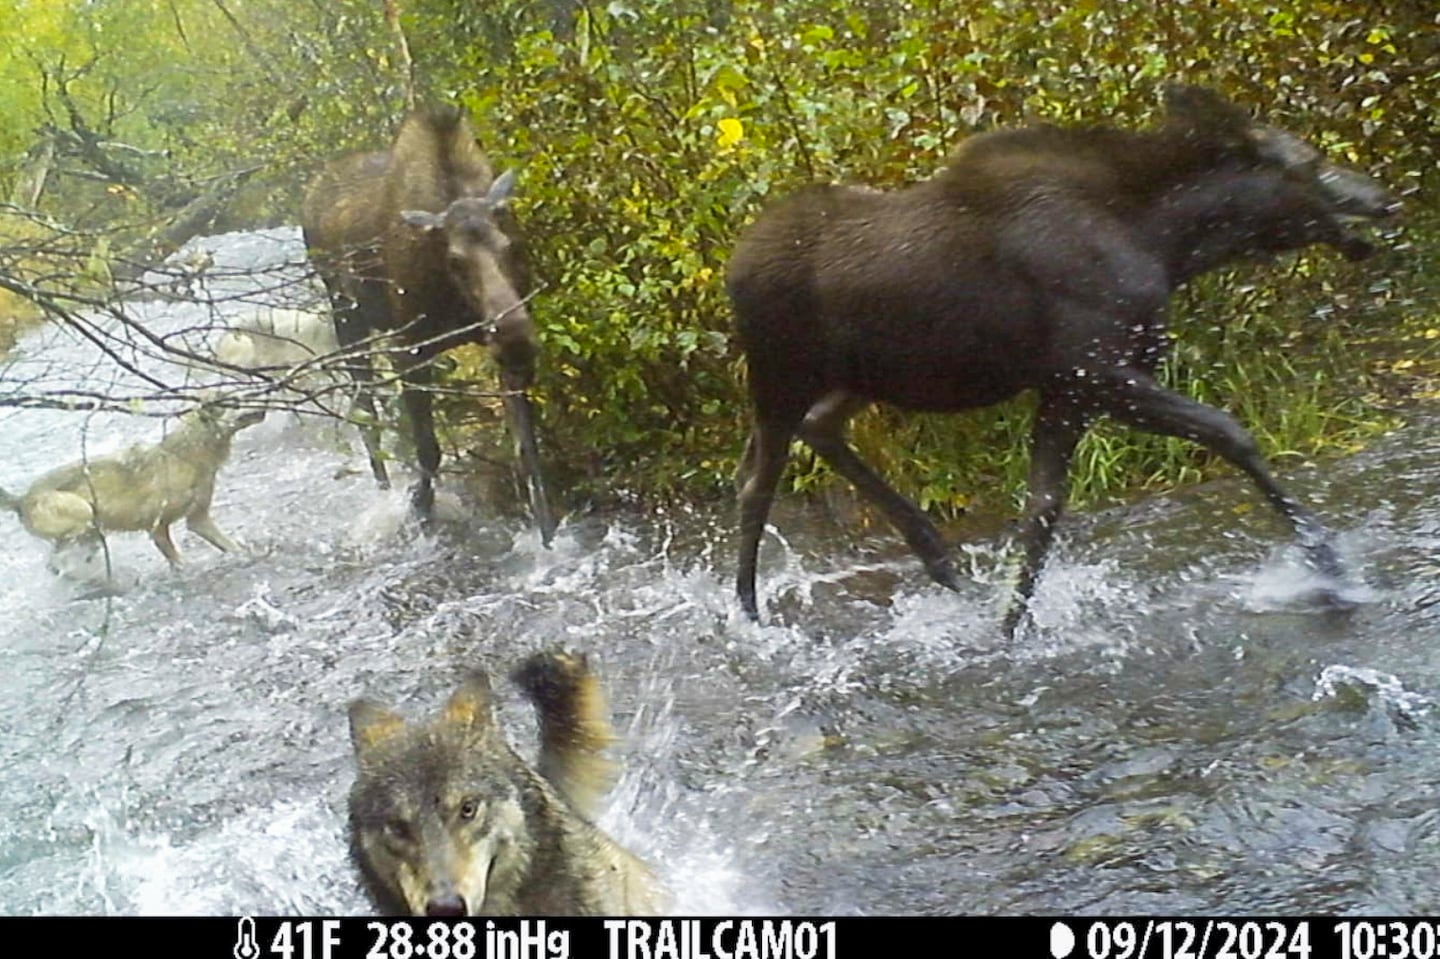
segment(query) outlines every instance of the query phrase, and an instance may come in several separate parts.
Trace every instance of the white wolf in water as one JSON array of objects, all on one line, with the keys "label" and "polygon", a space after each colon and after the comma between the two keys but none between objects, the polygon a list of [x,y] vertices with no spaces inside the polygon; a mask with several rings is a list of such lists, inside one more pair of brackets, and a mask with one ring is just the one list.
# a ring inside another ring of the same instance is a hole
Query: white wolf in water
[{"label": "white wolf in water", "polygon": [[[278,307],[266,307],[236,317],[214,347],[215,358],[225,364],[280,376],[304,364],[312,363],[336,353],[339,348],[333,324],[328,314]],[[301,378],[314,383],[319,378],[307,375]]]},{"label": "white wolf in water", "polygon": [[234,410],[205,406],[183,418],[180,425],[156,445],[136,445],[115,455],[84,460],[57,469],[37,479],[22,496],[0,491],[0,507],[16,513],[27,531],[61,548],[78,543],[88,545],[92,553],[99,547],[103,533],[115,531],[148,531],[156,546],[173,567],[181,561],[170,534],[170,525],[183,518],[191,530],[222,551],[236,551],[237,546],[215,523],[209,514],[217,473],[228,458],[234,433],[263,419],[264,411]]}]

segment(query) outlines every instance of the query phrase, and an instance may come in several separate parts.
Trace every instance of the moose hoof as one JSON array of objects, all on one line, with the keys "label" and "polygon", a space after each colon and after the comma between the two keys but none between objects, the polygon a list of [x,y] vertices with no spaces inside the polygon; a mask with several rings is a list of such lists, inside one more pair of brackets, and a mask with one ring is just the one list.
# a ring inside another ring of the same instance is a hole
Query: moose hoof
[{"label": "moose hoof", "polygon": [[747,595],[742,594],[740,597],[740,603],[743,613],[749,621],[756,623],[760,623],[760,616],[757,599],[753,594]]},{"label": "moose hoof", "polygon": [[1326,539],[1305,544],[1305,559],[1306,565],[1320,575],[1338,582],[1344,578],[1344,570],[1338,555],[1331,541]]},{"label": "moose hoof", "polygon": [[928,573],[935,582],[948,589],[956,592],[960,592],[960,582],[952,564],[948,558],[943,557],[936,560],[926,562],[925,566]]},{"label": "moose hoof", "polygon": [[1017,637],[1031,622],[1028,603],[1020,602],[1012,606],[1006,614],[1002,627],[1003,635],[1006,643],[1013,643]]},{"label": "moose hoof", "polygon": [[427,483],[418,483],[410,492],[411,508],[415,516],[420,519],[422,525],[428,527],[433,524],[435,515],[435,496],[433,487]]},{"label": "moose hoof", "polygon": [[1306,592],[1310,604],[1333,612],[1347,612],[1355,609],[1363,603],[1346,576],[1344,567],[1332,542],[1327,538],[1313,540],[1304,544],[1304,564],[1319,580]]}]

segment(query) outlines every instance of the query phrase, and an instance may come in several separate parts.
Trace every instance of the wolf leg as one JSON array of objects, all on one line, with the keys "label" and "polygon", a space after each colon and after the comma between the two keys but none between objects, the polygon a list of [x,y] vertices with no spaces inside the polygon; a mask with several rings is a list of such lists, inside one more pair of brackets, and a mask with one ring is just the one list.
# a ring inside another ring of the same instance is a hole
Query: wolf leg
[{"label": "wolf leg", "polygon": [[180,557],[171,537],[168,524],[157,524],[150,532],[152,540],[168,561],[172,568],[178,568],[180,564]]},{"label": "wolf leg", "polygon": [[217,526],[207,513],[187,518],[187,527],[217,548],[226,552],[240,552],[240,547]]},{"label": "wolf leg", "polygon": [[531,656],[515,670],[511,677],[536,707],[540,728],[541,747],[538,770],[582,815],[592,819],[618,777],[619,769],[606,753],[616,741],[604,688],[583,654],[547,650]]}]

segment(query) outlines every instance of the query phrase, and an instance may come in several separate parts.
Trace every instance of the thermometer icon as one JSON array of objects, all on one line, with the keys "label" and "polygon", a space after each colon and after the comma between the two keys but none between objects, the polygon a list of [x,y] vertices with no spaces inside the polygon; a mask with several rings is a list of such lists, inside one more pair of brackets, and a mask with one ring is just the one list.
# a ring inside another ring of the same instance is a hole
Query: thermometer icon
[{"label": "thermometer icon", "polygon": [[257,945],[255,923],[252,917],[243,916],[239,919],[237,941],[233,949],[234,959],[258,959],[260,950]]}]

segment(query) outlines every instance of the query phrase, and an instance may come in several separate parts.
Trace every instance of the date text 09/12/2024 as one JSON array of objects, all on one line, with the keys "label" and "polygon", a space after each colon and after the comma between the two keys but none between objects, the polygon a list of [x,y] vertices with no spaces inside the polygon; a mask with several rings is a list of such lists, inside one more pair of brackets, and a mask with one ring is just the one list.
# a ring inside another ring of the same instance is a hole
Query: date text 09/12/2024
[{"label": "date text 09/12/2024", "polygon": [[[1050,955],[1055,959],[1065,959],[1075,953],[1076,959],[1440,959],[1440,923],[1417,919],[1280,919],[1236,920],[1211,918],[1186,920],[1123,920],[1055,921],[1050,927]],[[1071,925],[1082,929],[1078,937]]]}]

